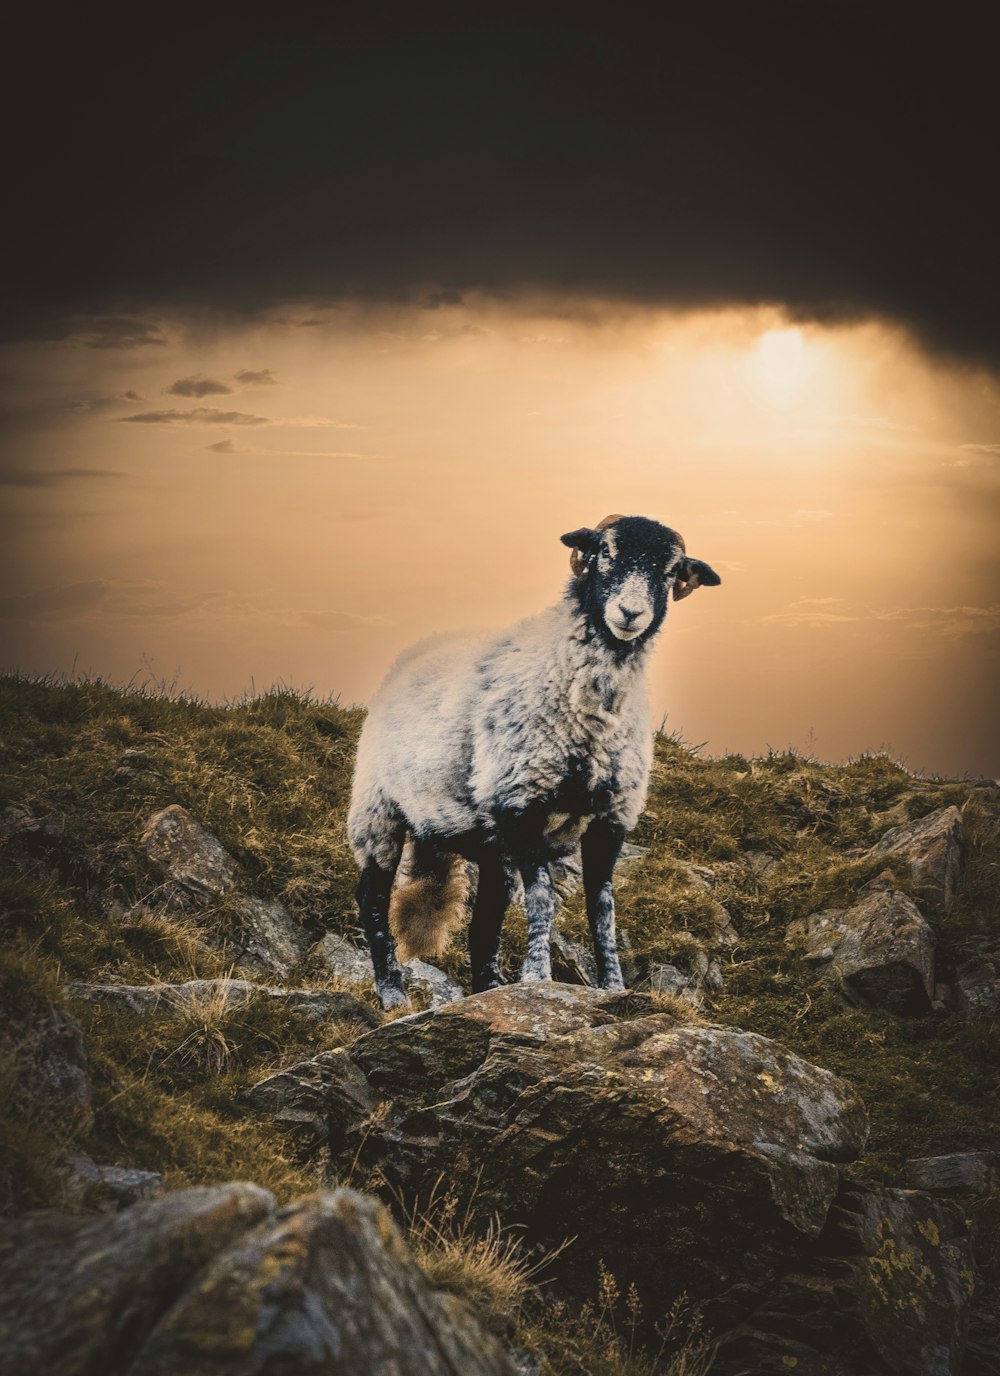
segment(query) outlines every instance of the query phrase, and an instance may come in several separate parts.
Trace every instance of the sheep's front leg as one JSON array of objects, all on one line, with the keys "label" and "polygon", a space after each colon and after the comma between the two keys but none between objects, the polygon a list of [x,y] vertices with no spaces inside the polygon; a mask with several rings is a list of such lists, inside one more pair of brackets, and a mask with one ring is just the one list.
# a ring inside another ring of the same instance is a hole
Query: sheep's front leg
[{"label": "sheep's front leg", "polygon": [[356,895],[373,965],[376,988],[382,1007],[387,1010],[409,1004],[401,969],[397,960],[394,940],[390,930],[388,916],[394,871],[383,869],[373,861],[369,861],[363,868]]},{"label": "sheep's front leg", "polygon": [[527,952],[521,970],[521,982],[551,981],[550,935],[555,903],[548,863],[536,860],[526,860],[517,863],[524,887],[524,901],[528,932]]},{"label": "sheep's front leg", "polygon": [[595,951],[599,984],[604,989],[623,990],[624,986],[617,950],[612,876],[624,838],[624,827],[605,819],[597,818],[590,824],[581,841],[583,880],[587,913]]}]

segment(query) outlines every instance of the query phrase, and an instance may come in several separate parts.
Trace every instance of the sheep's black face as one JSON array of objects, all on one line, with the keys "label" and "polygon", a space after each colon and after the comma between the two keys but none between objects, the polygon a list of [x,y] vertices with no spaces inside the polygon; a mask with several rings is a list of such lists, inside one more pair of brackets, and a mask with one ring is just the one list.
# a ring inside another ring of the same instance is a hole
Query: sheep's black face
[{"label": "sheep's black face", "polygon": [[701,584],[719,584],[720,578],[707,565],[687,557],[678,533],[655,521],[641,517],[621,517],[597,530],[585,528],[563,536],[561,541],[574,549],[573,565],[576,576],[570,590],[599,633],[618,651],[639,646],[656,634],[666,615],[671,585],[677,598]]}]

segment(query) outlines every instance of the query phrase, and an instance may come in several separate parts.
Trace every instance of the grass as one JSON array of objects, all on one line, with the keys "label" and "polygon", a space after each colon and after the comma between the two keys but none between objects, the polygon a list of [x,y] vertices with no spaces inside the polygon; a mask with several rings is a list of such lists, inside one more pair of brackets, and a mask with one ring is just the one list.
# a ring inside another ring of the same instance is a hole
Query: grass
[{"label": "grass", "polygon": [[[358,936],[352,892],[357,878],[345,835],[346,804],[361,712],[284,689],[225,706],[93,682],[67,683],[0,677],[0,825],[9,835],[0,872],[0,976],[8,1009],[66,1005],[82,1024],[94,1067],[94,1125],[55,1120],[21,1097],[0,1124],[0,1209],[61,1202],[58,1155],[71,1146],[102,1160],[162,1171],[171,1186],[250,1176],[285,1199],[317,1186],[323,1162],[302,1160],[294,1139],[248,1115],[240,1096],[256,1078],[355,1035],[354,1027],[310,1023],[265,999],[238,1007],[216,1000],[177,1016],[130,1017],[105,1004],[69,1004],[62,990],[73,980],[143,983],[217,977],[232,970],[232,954],[219,939],[222,910],[178,907],[138,843],[148,816],[171,803],[183,804],[236,858],[247,891],[282,900],[307,934]],[[868,859],[867,849],[888,827],[953,802],[962,809],[968,843],[960,894],[950,914],[920,901],[937,934],[938,979],[948,982],[979,940],[1000,931],[1000,794],[959,782],[916,777],[881,753],[831,766],[789,751],[714,759],[660,734],[647,808],[632,839],[648,852],[619,870],[618,919],[634,955],[645,961],[690,962],[706,952],[723,965],[724,988],[706,992],[704,1018],[764,1033],[854,1082],[873,1122],[870,1151],[855,1170],[866,1178],[897,1183],[906,1157],[996,1146],[1000,1034],[995,1023],[951,1017],[904,1018],[847,1007],[784,937],[789,922],[819,909],[842,906],[887,862]],[[415,1248],[437,1284],[466,1293],[524,1333],[542,1333],[554,1376],[578,1370],[624,1376],[666,1371],[685,1347],[674,1335],[656,1359],[629,1349],[626,1295],[610,1306],[597,1296],[589,1313],[561,1318],[511,1236],[499,1229],[473,1241],[456,1219],[439,1215],[411,1225]],[[524,916],[514,911],[505,929],[502,962],[512,978],[525,947]],[[559,921],[568,937],[590,941],[579,896],[568,902]],[[698,1376],[708,1349],[696,1334],[674,1376]],[[466,952],[458,938],[440,963],[468,989]],[[309,956],[287,982],[319,988],[330,983]],[[723,948],[716,941],[719,903],[731,914],[739,942]],[[709,866],[716,875],[711,890],[693,880],[690,865]],[[10,1047],[0,1046],[0,1079],[14,1085]]]}]

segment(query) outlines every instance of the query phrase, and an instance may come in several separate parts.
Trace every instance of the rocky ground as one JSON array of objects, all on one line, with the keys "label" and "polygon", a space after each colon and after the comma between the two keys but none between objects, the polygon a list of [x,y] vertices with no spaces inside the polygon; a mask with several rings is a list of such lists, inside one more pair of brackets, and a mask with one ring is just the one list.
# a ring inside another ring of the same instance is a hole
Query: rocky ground
[{"label": "rocky ground", "polygon": [[[376,1006],[350,894],[355,878],[342,827],[359,713],[279,692],[226,708],[91,685],[0,681],[0,834],[3,840],[0,978],[0,1371],[76,1373],[383,1372],[719,1376],[794,1371],[809,1376],[1000,1372],[998,1065],[1000,1061],[1000,792],[992,781],[922,780],[881,755],[830,767],[792,753],[710,759],[659,736],[649,804],[619,872],[619,914],[628,994],[596,991],[574,864],[554,875],[564,900],[554,940],[555,983],[470,995],[462,945],[407,970],[416,1012],[389,1018]],[[515,911],[504,938],[505,967],[516,970],[525,926]]]}]

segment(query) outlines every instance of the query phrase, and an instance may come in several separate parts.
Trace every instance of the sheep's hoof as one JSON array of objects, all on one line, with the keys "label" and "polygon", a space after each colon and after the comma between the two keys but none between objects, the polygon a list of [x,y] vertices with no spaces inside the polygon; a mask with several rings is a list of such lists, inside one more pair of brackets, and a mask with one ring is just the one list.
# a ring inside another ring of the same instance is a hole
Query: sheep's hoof
[{"label": "sheep's hoof", "polygon": [[376,985],[378,995],[383,1009],[387,1011],[397,1008],[410,1006],[410,1001],[405,989],[401,983],[392,983],[387,981]]},{"label": "sheep's hoof", "polygon": [[599,982],[602,990],[613,992],[625,992],[626,986],[620,974],[613,976],[607,976]]},{"label": "sheep's hoof", "polygon": [[530,984],[544,982],[551,982],[551,971],[543,971],[534,968],[530,969],[522,969],[520,976],[520,982],[524,984]]}]

